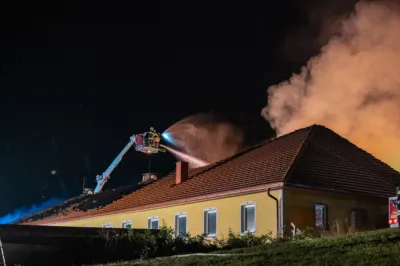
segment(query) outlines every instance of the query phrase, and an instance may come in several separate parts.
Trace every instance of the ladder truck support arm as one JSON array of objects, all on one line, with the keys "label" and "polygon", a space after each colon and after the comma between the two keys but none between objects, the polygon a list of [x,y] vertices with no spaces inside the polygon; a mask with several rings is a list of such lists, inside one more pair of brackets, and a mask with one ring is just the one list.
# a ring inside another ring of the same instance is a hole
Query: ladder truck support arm
[{"label": "ladder truck support arm", "polygon": [[113,171],[118,165],[128,150],[134,145],[135,141],[135,136],[131,136],[129,142],[114,160],[108,168],[101,175],[97,175],[96,177],[97,185],[93,193],[97,193],[101,191],[104,185],[108,180],[110,176]]}]

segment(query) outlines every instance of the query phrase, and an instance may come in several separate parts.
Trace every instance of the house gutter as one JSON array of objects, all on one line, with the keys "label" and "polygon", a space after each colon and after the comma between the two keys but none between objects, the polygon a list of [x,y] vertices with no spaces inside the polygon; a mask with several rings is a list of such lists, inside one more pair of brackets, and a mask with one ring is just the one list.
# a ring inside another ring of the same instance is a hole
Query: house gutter
[{"label": "house gutter", "polygon": [[[277,226],[276,224],[277,228],[276,228],[277,230],[277,235],[281,234],[280,233],[280,223],[279,206],[279,200],[271,194],[271,190],[273,189],[270,188],[268,188],[267,191],[268,196],[273,199],[276,203],[276,216]],[[275,191],[276,189],[276,188],[274,189]]]},{"label": "house gutter", "polygon": [[[306,144],[306,142],[312,130],[312,128],[311,128],[304,139],[304,140],[301,144],[291,162],[291,163],[284,174],[281,188],[282,188],[287,185],[287,180],[289,175],[293,169],[294,165],[298,159],[299,156],[303,149]],[[281,235],[280,221],[282,218],[282,223],[283,221],[283,214],[281,218],[280,220],[279,200],[270,193],[273,188],[275,190],[279,188],[274,188],[268,187],[267,192],[268,196],[274,200],[275,200],[276,204],[276,211],[277,231],[277,235]],[[281,199],[281,201],[283,196],[282,194]],[[282,234],[283,236],[283,231]]]}]

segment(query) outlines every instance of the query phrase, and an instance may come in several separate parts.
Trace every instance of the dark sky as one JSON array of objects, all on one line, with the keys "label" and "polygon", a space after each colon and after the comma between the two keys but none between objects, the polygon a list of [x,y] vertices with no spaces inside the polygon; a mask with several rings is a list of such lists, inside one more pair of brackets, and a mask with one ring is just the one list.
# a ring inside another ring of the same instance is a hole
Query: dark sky
[{"label": "dark sky", "polygon": [[[19,207],[40,201],[46,180],[48,184],[48,196],[68,197],[80,194],[84,175],[88,179],[87,186],[94,187],[96,174],[101,174],[129,140],[129,135],[145,132],[151,125],[161,132],[180,119],[201,112],[213,111],[238,116],[267,130],[268,125],[260,116],[260,110],[266,103],[266,87],[287,78],[303,64],[319,47],[316,38],[321,22],[318,18],[310,21],[310,10],[315,10],[315,1],[298,1],[259,5],[250,2],[216,1],[211,6],[201,2],[174,3],[165,0],[163,4],[152,1],[132,1],[118,2],[54,1],[41,7],[37,1],[23,6],[2,7],[0,19],[0,117],[2,126],[0,133],[0,215]],[[114,173],[105,189],[138,182],[140,175],[149,168],[146,155],[130,151]],[[153,158],[153,170],[164,173],[174,169],[174,159],[169,155],[158,155]],[[58,172],[51,176],[51,170]]]}]

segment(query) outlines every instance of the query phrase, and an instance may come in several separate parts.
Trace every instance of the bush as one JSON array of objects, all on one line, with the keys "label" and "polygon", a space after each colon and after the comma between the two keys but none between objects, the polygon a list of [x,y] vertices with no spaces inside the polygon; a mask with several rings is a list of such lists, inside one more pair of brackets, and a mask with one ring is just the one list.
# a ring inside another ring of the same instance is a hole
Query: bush
[{"label": "bush", "polygon": [[228,235],[229,236],[225,239],[217,240],[218,245],[220,248],[227,249],[229,249],[251,247],[259,245],[273,242],[275,240],[272,236],[272,232],[263,235],[257,236],[251,233],[240,234],[236,233],[234,233],[230,228]]},{"label": "bush", "polygon": [[339,236],[350,235],[356,233],[363,231],[350,225],[348,219],[337,219],[329,223],[329,229],[325,229],[315,228],[308,227],[303,230],[296,228],[291,232],[291,236],[284,239],[287,240],[294,241],[299,240],[310,239],[317,238],[335,236]]},{"label": "bush", "polygon": [[[150,230],[128,230],[121,234],[113,235],[112,232],[106,232],[103,236],[109,251],[106,251],[112,255],[108,261],[140,259],[146,259],[192,253],[205,253],[220,250],[228,250],[240,248],[249,248],[266,244],[280,242],[288,242],[318,238],[329,236],[348,235],[358,231],[350,226],[347,220],[336,220],[330,224],[329,230],[320,230],[308,227],[303,230],[296,228],[293,229],[290,237],[274,238],[272,232],[262,235],[255,235],[250,233],[242,234],[235,233],[230,229],[227,236],[220,239],[215,238],[210,239],[203,235],[192,236],[190,233],[176,238],[174,230],[166,225],[164,220],[161,227],[158,231]],[[278,243],[270,248],[281,246],[289,246],[296,243]],[[389,237],[382,236],[381,242],[389,242]],[[269,248],[262,247],[263,250],[269,250]],[[331,241],[327,238],[326,241]]]},{"label": "bush", "polygon": [[320,237],[331,236],[340,236],[345,235],[352,234],[362,231],[350,225],[350,223],[347,218],[343,220],[339,219],[337,219],[330,223],[329,230],[318,230],[318,232]]},{"label": "bush", "polygon": [[157,257],[193,253],[204,253],[218,250],[219,249],[228,249],[250,247],[273,242],[272,232],[265,235],[257,236],[251,233],[243,234],[236,234],[231,230],[229,230],[228,238],[216,239],[207,239],[205,235],[201,235],[193,236],[188,233],[184,236],[176,237],[173,229],[168,227],[164,221],[159,231],[155,233],[154,231],[149,230],[145,230],[142,232],[136,232],[133,230],[128,230],[125,234],[121,234],[111,237],[105,234],[103,237],[107,239],[108,246],[113,247],[113,252],[118,252],[119,247],[125,251],[127,247],[135,249],[131,251],[135,254],[135,258],[146,259]]}]

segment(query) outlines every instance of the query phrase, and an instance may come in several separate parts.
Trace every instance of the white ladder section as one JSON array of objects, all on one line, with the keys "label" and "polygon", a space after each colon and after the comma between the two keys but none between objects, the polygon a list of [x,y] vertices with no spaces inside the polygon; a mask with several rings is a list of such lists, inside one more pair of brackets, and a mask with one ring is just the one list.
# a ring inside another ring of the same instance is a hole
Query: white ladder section
[{"label": "white ladder section", "polygon": [[2,262],[1,260],[0,263],[1,261],[0,265],[6,266],[6,262],[4,253],[3,246],[1,239],[1,236],[0,239],[0,253]]}]

